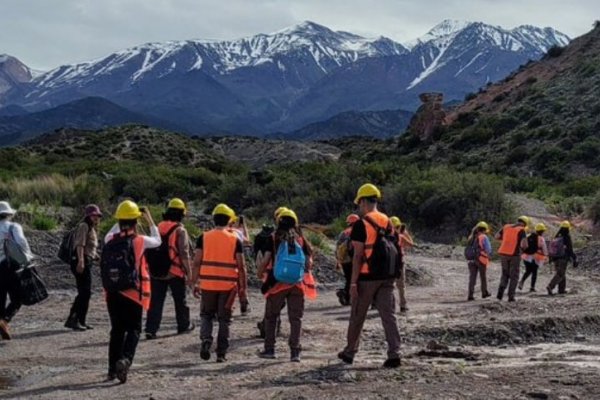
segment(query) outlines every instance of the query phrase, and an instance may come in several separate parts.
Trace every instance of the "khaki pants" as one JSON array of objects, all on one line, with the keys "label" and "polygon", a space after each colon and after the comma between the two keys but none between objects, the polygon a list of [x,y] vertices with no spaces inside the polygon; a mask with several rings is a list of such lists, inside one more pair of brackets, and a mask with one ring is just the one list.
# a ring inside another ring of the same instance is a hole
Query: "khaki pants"
[{"label": "khaki pants", "polygon": [[486,296],[488,292],[487,285],[487,278],[486,274],[487,270],[487,267],[479,262],[475,261],[468,262],[469,272],[469,276],[468,297],[471,298],[474,296],[474,292],[478,274],[480,277],[480,281],[482,296]]},{"label": "khaki pants", "polygon": [[514,300],[520,274],[520,264],[521,260],[520,256],[501,256],[501,260],[502,272],[500,284],[497,295],[498,299],[502,299],[502,298],[507,287],[508,287],[508,296],[509,300]]},{"label": "khaki pants", "polygon": [[406,295],[405,272],[405,266],[403,262],[401,270],[401,276],[396,281],[396,286],[398,290],[400,308],[404,310],[407,306]]},{"label": "khaki pants", "polygon": [[379,312],[388,346],[388,358],[399,358],[401,340],[394,310],[395,306],[394,291],[394,279],[389,280],[367,281],[358,281],[358,298],[352,303],[351,312],[347,335],[347,345],[343,352],[352,357],[356,354],[359,348],[360,338],[367,313],[373,303]]},{"label": "khaki pants", "polygon": [[276,338],[278,321],[283,307],[287,302],[288,316],[290,324],[289,346],[291,350],[301,350],[300,340],[302,329],[302,321],[304,309],[304,292],[297,287],[293,287],[267,297],[265,316],[265,350],[270,351],[275,349]]},{"label": "khaki pants", "polygon": [[558,286],[558,293],[562,294],[566,292],[566,272],[568,264],[568,259],[559,259],[554,262],[555,270],[555,274],[548,286],[552,291],[557,284]]},{"label": "khaki pants", "polygon": [[200,317],[201,321],[200,334],[200,338],[202,342],[213,342],[213,318],[217,318],[219,327],[217,339],[217,346],[216,351],[218,355],[225,355],[229,347],[229,341],[230,327],[232,316],[232,308],[237,291],[237,289],[229,291],[209,291],[203,290],[201,294],[201,304]]}]

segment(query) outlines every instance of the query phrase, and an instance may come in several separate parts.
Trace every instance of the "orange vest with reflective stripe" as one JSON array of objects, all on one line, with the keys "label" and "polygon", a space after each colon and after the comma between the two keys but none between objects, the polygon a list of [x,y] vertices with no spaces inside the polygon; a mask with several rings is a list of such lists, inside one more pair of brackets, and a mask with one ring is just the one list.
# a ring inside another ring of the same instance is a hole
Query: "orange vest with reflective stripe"
[{"label": "orange vest with reflective stripe", "polygon": [[198,286],[201,290],[214,291],[231,291],[237,287],[239,278],[239,271],[236,256],[236,248],[239,240],[236,235],[226,230],[219,230],[215,229],[205,233],[203,237],[202,260],[199,273],[199,282]]},{"label": "orange vest with reflective stripe", "polygon": [[[360,270],[360,274],[369,274],[370,270],[367,261],[371,256],[373,251],[373,247],[376,241],[377,237],[377,232],[373,226],[363,218],[363,222],[365,226],[367,236],[364,249],[364,262]],[[389,220],[388,216],[378,211],[374,211],[365,215],[366,218],[367,216],[376,224],[381,228],[384,229],[389,226]]]},{"label": "orange vest with reflective stripe", "polygon": [[151,286],[150,277],[146,260],[144,256],[144,240],[142,236],[138,236],[136,235],[133,240],[133,244],[135,257],[136,266],[138,269],[138,277],[137,288],[129,289],[119,292],[124,296],[141,305],[144,310],[148,310],[150,306]]},{"label": "orange vest with reflective stripe", "polygon": [[518,256],[520,253],[520,247],[519,238],[520,234],[524,231],[524,227],[517,225],[517,226],[508,224],[503,227],[502,236],[502,242],[500,247],[497,253],[504,256]]},{"label": "orange vest with reflective stripe", "polygon": [[480,250],[480,254],[478,258],[479,263],[485,266],[488,266],[490,262],[489,256],[485,250],[484,242],[486,237],[484,233],[481,233],[477,238]]},{"label": "orange vest with reflective stripe", "polygon": [[[172,275],[181,278],[185,277],[185,274],[182,263],[178,248],[178,229],[175,229],[169,237],[168,239],[169,251],[169,257],[172,263],[169,272]],[[161,236],[166,235],[175,225],[179,225],[179,223],[174,221],[162,221],[158,226],[159,232]]]}]

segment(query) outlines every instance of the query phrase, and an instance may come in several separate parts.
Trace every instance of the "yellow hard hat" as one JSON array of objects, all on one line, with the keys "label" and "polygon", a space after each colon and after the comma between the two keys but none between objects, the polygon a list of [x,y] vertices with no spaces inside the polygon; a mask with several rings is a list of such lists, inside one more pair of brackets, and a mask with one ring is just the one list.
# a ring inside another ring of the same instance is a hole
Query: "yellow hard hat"
[{"label": "yellow hard hat", "polygon": [[174,198],[169,201],[167,208],[178,209],[184,211],[186,211],[186,206],[184,202],[180,199],[178,198]]},{"label": "yellow hard hat", "polygon": [[297,225],[299,222],[298,218],[296,214],[293,210],[289,209],[286,208],[285,210],[281,211],[281,212],[278,216],[278,220],[284,217],[288,217],[292,218],[295,222]]},{"label": "yellow hard hat", "polygon": [[559,226],[561,228],[565,228],[570,230],[572,228],[572,224],[569,221],[565,220],[561,222]]},{"label": "yellow hard hat", "polygon": [[529,217],[525,216],[520,216],[518,219],[518,221],[522,222],[527,226],[529,226],[531,223],[531,219]]},{"label": "yellow hard hat", "polygon": [[277,219],[278,218],[280,213],[283,211],[289,209],[286,207],[280,206],[282,207],[279,207],[275,210],[274,215],[275,219]]},{"label": "yellow hard hat", "polygon": [[376,197],[379,201],[381,198],[381,193],[379,189],[374,185],[369,183],[363,185],[358,189],[356,197],[354,201],[355,204],[359,204],[360,200],[363,198],[372,197]]},{"label": "yellow hard hat", "polygon": [[547,229],[544,223],[538,223],[535,227],[535,231],[538,232],[545,232]]},{"label": "yellow hard hat", "polygon": [[481,221],[477,223],[476,228],[477,229],[483,228],[487,232],[491,231],[490,230],[489,226],[486,222],[482,221]]},{"label": "yellow hard hat", "polygon": [[118,205],[116,212],[114,217],[118,220],[132,220],[137,219],[142,216],[142,214],[137,204],[130,200],[125,200]]},{"label": "yellow hard hat", "polygon": [[397,228],[397,227],[401,226],[402,223],[399,217],[395,216],[394,216],[390,218],[391,224],[392,222],[393,227]]},{"label": "yellow hard hat", "polygon": [[228,216],[232,220],[235,216],[235,212],[230,207],[223,203],[219,203],[214,209],[212,213],[213,216],[218,215],[223,215]]}]

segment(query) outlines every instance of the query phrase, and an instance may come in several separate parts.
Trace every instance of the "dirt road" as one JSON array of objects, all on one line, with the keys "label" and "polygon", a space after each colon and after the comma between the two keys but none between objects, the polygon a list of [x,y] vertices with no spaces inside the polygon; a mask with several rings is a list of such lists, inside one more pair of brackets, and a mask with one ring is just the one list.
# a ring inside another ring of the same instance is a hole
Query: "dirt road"
[{"label": "dirt road", "polygon": [[[398,318],[404,340],[402,368],[393,371],[381,369],[385,356],[383,333],[375,311],[371,312],[364,331],[362,346],[353,366],[342,366],[335,357],[343,346],[349,309],[339,306],[333,290],[322,290],[317,302],[308,302],[304,321],[303,360],[300,364],[289,363],[285,336],[278,341],[278,360],[265,361],[255,357],[262,343],[256,336],[256,322],[262,314],[263,300],[256,293],[252,299],[253,315],[246,317],[236,316],[232,328],[232,346],[227,364],[200,361],[198,332],[182,336],[173,335],[175,328],[172,304],[168,301],[159,340],[141,340],[128,384],[103,383],[106,371],[108,327],[107,314],[100,294],[94,295],[90,321],[97,329],[83,333],[66,331],[62,325],[74,292],[52,292],[51,299],[38,307],[24,308],[13,323],[14,340],[0,342],[0,399],[18,398],[75,399],[175,399],[179,398],[312,399],[406,398],[411,399],[600,399],[600,326],[599,275],[569,274],[569,295],[549,297],[542,291],[551,276],[547,267],[538,279],[538,293],[519,295],[516,304],[489,299],[466,302],[466,266],[460,261],[413,256],[409,261],[428,270],[434,277],[434,285],[427,287],[408,287],[410,312]],[[499,268],[496,263],[490,270],[491,289],[497,289]],[[200,305],[192,299],[193,314],[197,315]],[[284,318],[283,336],[287,335],[288,327]]]}]

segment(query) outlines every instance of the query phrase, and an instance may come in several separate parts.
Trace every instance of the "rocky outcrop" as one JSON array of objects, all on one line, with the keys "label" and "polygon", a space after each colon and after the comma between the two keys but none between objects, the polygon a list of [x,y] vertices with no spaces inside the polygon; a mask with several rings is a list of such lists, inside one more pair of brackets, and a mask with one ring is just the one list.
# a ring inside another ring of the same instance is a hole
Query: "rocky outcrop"
[{"label": "rocky outcrop", "polygon": [[423,141],[428,141],[432,139],[434,134],[444,123],[446,113],[443,108],[443,93],[422,93],[419,97],[423,103],[417,111],[410,123],[408,128],[408,132],[413,135],[417,136]]},{"label": "rocky outcrop", "polygon": [[14,57],[0,54],[0,96],[9,90],[17,86],[31,81],[32,77],[31,72],[27,66]]}]

